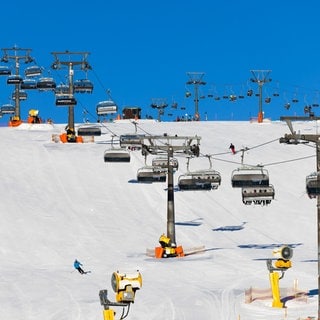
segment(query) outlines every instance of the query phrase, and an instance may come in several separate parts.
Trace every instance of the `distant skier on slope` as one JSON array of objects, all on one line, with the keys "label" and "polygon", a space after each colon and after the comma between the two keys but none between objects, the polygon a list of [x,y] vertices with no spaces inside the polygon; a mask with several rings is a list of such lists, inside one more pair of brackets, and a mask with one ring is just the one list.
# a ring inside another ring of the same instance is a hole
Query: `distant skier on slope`
[{"label": "distant skier on slope", "polygon": [[235,148],[235,146],[231,143],[229,147],[229,148],[234,155],[236,153]]},{"label": "distant skier on slope", "polygon": [[85,274],[86,272],[81,268],[82,264],[76,259],[74,262],[74,268],[79,271],[80,274]]}]

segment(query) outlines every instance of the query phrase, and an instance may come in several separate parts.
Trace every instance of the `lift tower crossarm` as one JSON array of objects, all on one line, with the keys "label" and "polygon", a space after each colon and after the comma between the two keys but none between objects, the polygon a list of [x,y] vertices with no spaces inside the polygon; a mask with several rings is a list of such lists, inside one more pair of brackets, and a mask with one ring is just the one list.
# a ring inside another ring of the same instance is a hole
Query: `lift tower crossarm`
[{"label": "lift tower crossarm", "polygon": [[144,137],[142,144],[146,147],[147,151],[152,154],[167,153],[170,147],[174,152],[180,152],[187,153],[191,152],[193,145],[199,145],[201,137],[197,136],[189,137],[191,136],[180,136],[174,135],[176,136],[160,135],[155,135],[151,136]]},{"label": "lift tower crossarm", "polygon": [[[280,139],[280,143],[294,144],[300,143],[300,141],[304,141],[313,142],[316,144],[316,163],[317,173],[320,172],[320,134],[298,134],[293,130],[292,121],[307,121],[320,120],[320,117],[311,116],[309,117],[304,117],[280,117],[280,120],[285,121],[290,129],[291,134],[287,134],[282,138]],[[318,291],[320,288],[320,195],[317,195],[317,227],[318,225],[317,231],[318,253]],[[320,319],[320,295],[318,295],[318,319]],[[319,179],[319,175],[317,175],[317,179]],[[292,143],[291,140],[295,141]]]}]

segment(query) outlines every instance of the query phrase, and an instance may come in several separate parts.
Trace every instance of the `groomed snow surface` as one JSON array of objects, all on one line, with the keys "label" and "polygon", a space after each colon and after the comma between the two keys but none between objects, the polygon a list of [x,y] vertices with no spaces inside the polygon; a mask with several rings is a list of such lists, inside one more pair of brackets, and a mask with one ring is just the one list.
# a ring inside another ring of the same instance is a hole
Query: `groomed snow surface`
[{"label": "groomed snow surface", "polygon": [[[270,288],[266,259],[271,258],[274,248],[289,244],[293,249],[292,268],[287,270],[280,284],[281,289],[297,286],[299,290],[306,291],[317,288],[317,215],[316,200],[308,197],[305,190],[305,177],[316,170],[316,150],[313,144],[288,145],[279,143],[279,138],[290,131],[284,122],[257,123],[241,122],[157,122],[140,120],[137,127],[137,133],[156,135],[201,136],[200,152],[202,156],[190,160],[190,170],[209,168],[208,158],[202,155],[213,155],[213,168],[221,173],[222,183],[216,191],[179,191],[177,187],[174,194],[177,244],[187,248],[204,244],[206,249],[204,253],[181,258],[157,259],[146,256],[146,249],[159,246],[158,239],[167,228],[167,183],[142,184],[136,182],[138,169],[145,164],[141,151],[131,151],[131,163],[104,163],[104,151],[110,147],[111,136],[136,132],[131,122],[105,123],[102,128],[102,135],[95,138],[94,143],[66,144],[53,142],[51,136],[63,132],[65,125],[22,125],[16,128],[0,128],[1,169],[0,174],[0,215],[0,320],[92,320],[103,319],[103,310],[99,298],[99,291],[107,288],[109,300],[116,301],[110,280],[113,271],[128,272],[140,270],[144,284],[136,294],[135,303],[131,306],[128,318],[133,320],[172,319],[177,320],[190,319],[295,319],[317,316],[318,295],[302,300],[288,300],[286,309],[271,307],[272,299],[258,300],[245,304],[245,290],[250,288],[265,289]],[[244,157],[244,163],[252,165],[263,164],[269,173],[271,183],[275,189],[275,198],[269,206],[243,205],[241,197],[241,189],[231,187],[231,172],[241,166],[241,151],[233,155],[229,149],[231,141],[237,149],[249,148]],[[318,134],[318,123],[314,122],[293,122],[295,130],[301,133]],[[174,175],[175,187],[179,176],[187,171],[186,158],[177,155],[180,169]],[[83,268],[92,272],[83,276],[73,269],[73,262],[76,258],[83,263]],[[118,320],[123,309],[114,306]],[[151,156],[146,163],[151,164]]]}]

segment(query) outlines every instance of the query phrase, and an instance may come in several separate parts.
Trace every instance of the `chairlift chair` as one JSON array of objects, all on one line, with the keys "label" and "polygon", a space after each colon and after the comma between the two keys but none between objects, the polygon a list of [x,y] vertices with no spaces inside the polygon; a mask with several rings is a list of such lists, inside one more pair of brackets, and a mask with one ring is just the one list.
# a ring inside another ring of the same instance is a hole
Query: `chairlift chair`
[{"label": "chairlift chair", "polygon": [[269,178],[268,171],[262,167],[258,166],[256,167],[243,167],[233,170],[231,180],[233,189],[234,188],[242,187],[261,186],[268,186],[269,184]]},{"label": "chairlift chair", "polygon": [[42,74],[42,68],[38,66],[34,65],[34,66],[27,67],[25,70],[25,76],[28,77],[33,77],[38,76]]},{"label": "chairlift chair", "polygon": [[320,173],[314,172],[306,177],[306,190],[309,197],[311,199],[315,198],[320,195],[320,179],[319,175]]},{"label": "chairlift chair", "polygon": [[104,162],[130,162],[130,152],[125,149],[121,148],[116,148],[112,147],[111,149],[107,149],[104,153]]},{"label": "chairlift chair", "polygon": [[[168,169],[168,157],[157,157],[153,159],[152,160],[152,166],[164,168]],[[175,158],[170,158],[170,165],[172,166],[174,171],[178,170],[179,164],[178,160]]]},{"label": "chairlift chair", "polygon": [[[26,100],[27,98],[27,93],[23,90],[19,90],[18,94],[19,100]],[[16,96],[16,92],[13,92],[12,95],[12,100],[14,100]]]},{"label": "chairlift chair", "polygon": [[185,174],[179,176],[178,181],[178,185],[180,190],[208,190],[217,189],[220,184],[221,184],[221,177],[220,173],[214,170],[201,170],[203,171],[199,171],[189,172]]},{"label": "chairlift chair", "polygon": [[12,75],[8,76],[7,80],[7,84],[15,84],[13,85],[19,84],[23,81],[22,77],[19,75]]},{"label": "chairlift chair", "polygon": [[153,166],[145,166],[140,168],[139,168],[137,172],[137,181],[140,182],[148,183],[159,182],[166,182],[167,170],[164,168]]},{"label": "chairlift chair", "polygon": [[59,86],[58,84],[54,90],[55,96],[65,96],[69,94],[70,92],[70,90],[69,85],[63,84],[59,84]]},{"label": "chairlift chair", "polygon": [[23,79],[20,85],[20,88],[24,90],[37,89],[37,81],[34,79]]},{"label": "chairlift chair", "polygon": [[40,91],[53,90],[56,88],[56,84],[53,78],[49,77],[41,77],[37,82],[37,89],[42,90]]},{"label": "chairlift chair", "polygon": [[4,114],[14,114],[15,112],[15,106],[11,104],[5,104],[1,106],[1,113]]},{"label": "chairlift chair", "polygon": [[178,185],[180,190],[208,190],[217,189],[221,183],[221,174],[217,171],[212,169],[212,164],[211,157],[207,155],[210,165],[208,169],[192,171],[189,171],[189,162],[190,158],[188,158],[187,167],[187,173],[179,176],[178,181]]},{"label": "chairlift chair", "polygon": [[142,143],[145,136],[144,134],[123,134],[125,135],[120,135],[120,146],[124,148],[136,149],[138,150],[142,148]]},{"label": "chairlift chair", "polygon": [[89,125],[91,126],[82,126],[78,128],[78,135],[81,136],[101,136],[101,128],[99,126],[95,126]]},{"label": "chairlift chair", "polygon": [[96,107],[96,111],[97,115],[101,116],[111,114],[117,113],[118,108],[115,102],[111,100],[106,100],[108,101],[102,101],[98,103]]},{"label": "chairlift chair", "polygon": [[93,91],[93,85],[91,81],[87,79],[81,79],[79,80],[75,80],[73,85],[74,91],[74,92],[79,93],[92,93]]},{"label": "chairlift chair", "polygon": [[7,66],[0,66],[0,76],[7,76],[11,75],[11,69]]},{"label": "chairlift chair", "polygon": [[114,147],[114,135],[112,135],[111,148],[106,150],[104,153],[104,162],[130,162],[130,152],[125,148],[118,147]]},{"label": "chairlift chair", "polygon": [[259,186],[243,187],[242,190],[242,201],[245,205],[258,204],[262,205],[266,205],[270,204],[272,200],[273,200],[275,195],[275,191],[273,185],[267,185],[265,186]]},{"label": "chairlift chair", "polygon": [[56,97],[55,105],[58,106],[73,106],[77,104],[77,103],[76,99],[72,96],[68,95],[64,96],[60,96]]}]

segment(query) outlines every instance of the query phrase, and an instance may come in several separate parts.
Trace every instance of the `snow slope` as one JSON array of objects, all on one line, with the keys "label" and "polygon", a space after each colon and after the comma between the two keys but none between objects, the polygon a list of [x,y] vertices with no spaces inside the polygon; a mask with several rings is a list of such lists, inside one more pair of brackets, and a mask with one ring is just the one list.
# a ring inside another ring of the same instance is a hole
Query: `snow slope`
[{"label": "snow slope", "polygon": [[[178,123],[145,121],[140,120],[137,133],[201,136],[201,155],[213,154],[213,168],[221,173],[222,183],[216,191],[175,191],[176,242],[186,248],[204,244],[206,253],[186,257],[158,260],[146,256],[146,249],[158,246],[159,235],[166,232],[167,196],[166,183],[136,184],[136,171],[145,164],[140,151],[131,152],[131,163],[104,163],[103,152],[110,147],[111,136],[134,132],[135,127],[129,122],[106,123],[102,129],[103,133],[94,143],[74,144],[53,143],[52,136],[63,131],[64,125],[23,125],[17,128],[0,128],[0,192],[1,196],[0,207],[1,220],[0,229],[0,319],[31,320],[35,319],[70,320],[103,319],[99,296],[100,289],[109,289],[109,300],[115,300],[110,281],[112,273],[117,270],[126,272],[140,269],[143,279],[143,288],[137,292],[135,302],[131,307],[128,319],[241,319],[277,319],[285,317],[292,319],[317,315],[317,295],[304,301],[288,300],[286,310],[271,308],[271,300],[257,300],[250,304],[245,304],[244,291],[251,287],[265,289],[270,287],[265,259],[272,258],[272,249],[282,245],[291,245],[294,251],[291,268],[280,281],[281,288],[292,287],[295,282],[301,290],[317,289],[317,237],[316,200],[310,200],[305,191],[305,177],[316,169],[315,149],[313,145],[285,145],[279,143],[279,138],[290,131],[284,122],[273,122],[260,124],[244,122],[182,122]],[[275,200],[268,206],[245,206],[241,199],[241,190],[231,187],[231,172],[241,165],[241,151],[233,156],[228,148],[231,142],[239,149],[249,147],[244,157],[244,164],[265,164],[276,192]],[[318,134],[317,122],[294,122],[295,131]],[[190,170],[209,167],[206,156],[190,160]],[[83,276],[73,269],[73,260],[78,258],[91,273]],[[175,173],[175,185],[180,174],[186,172],[186,159],[179,156],[179,171]],[[121,310],[116,309],[118,319]]]}]

